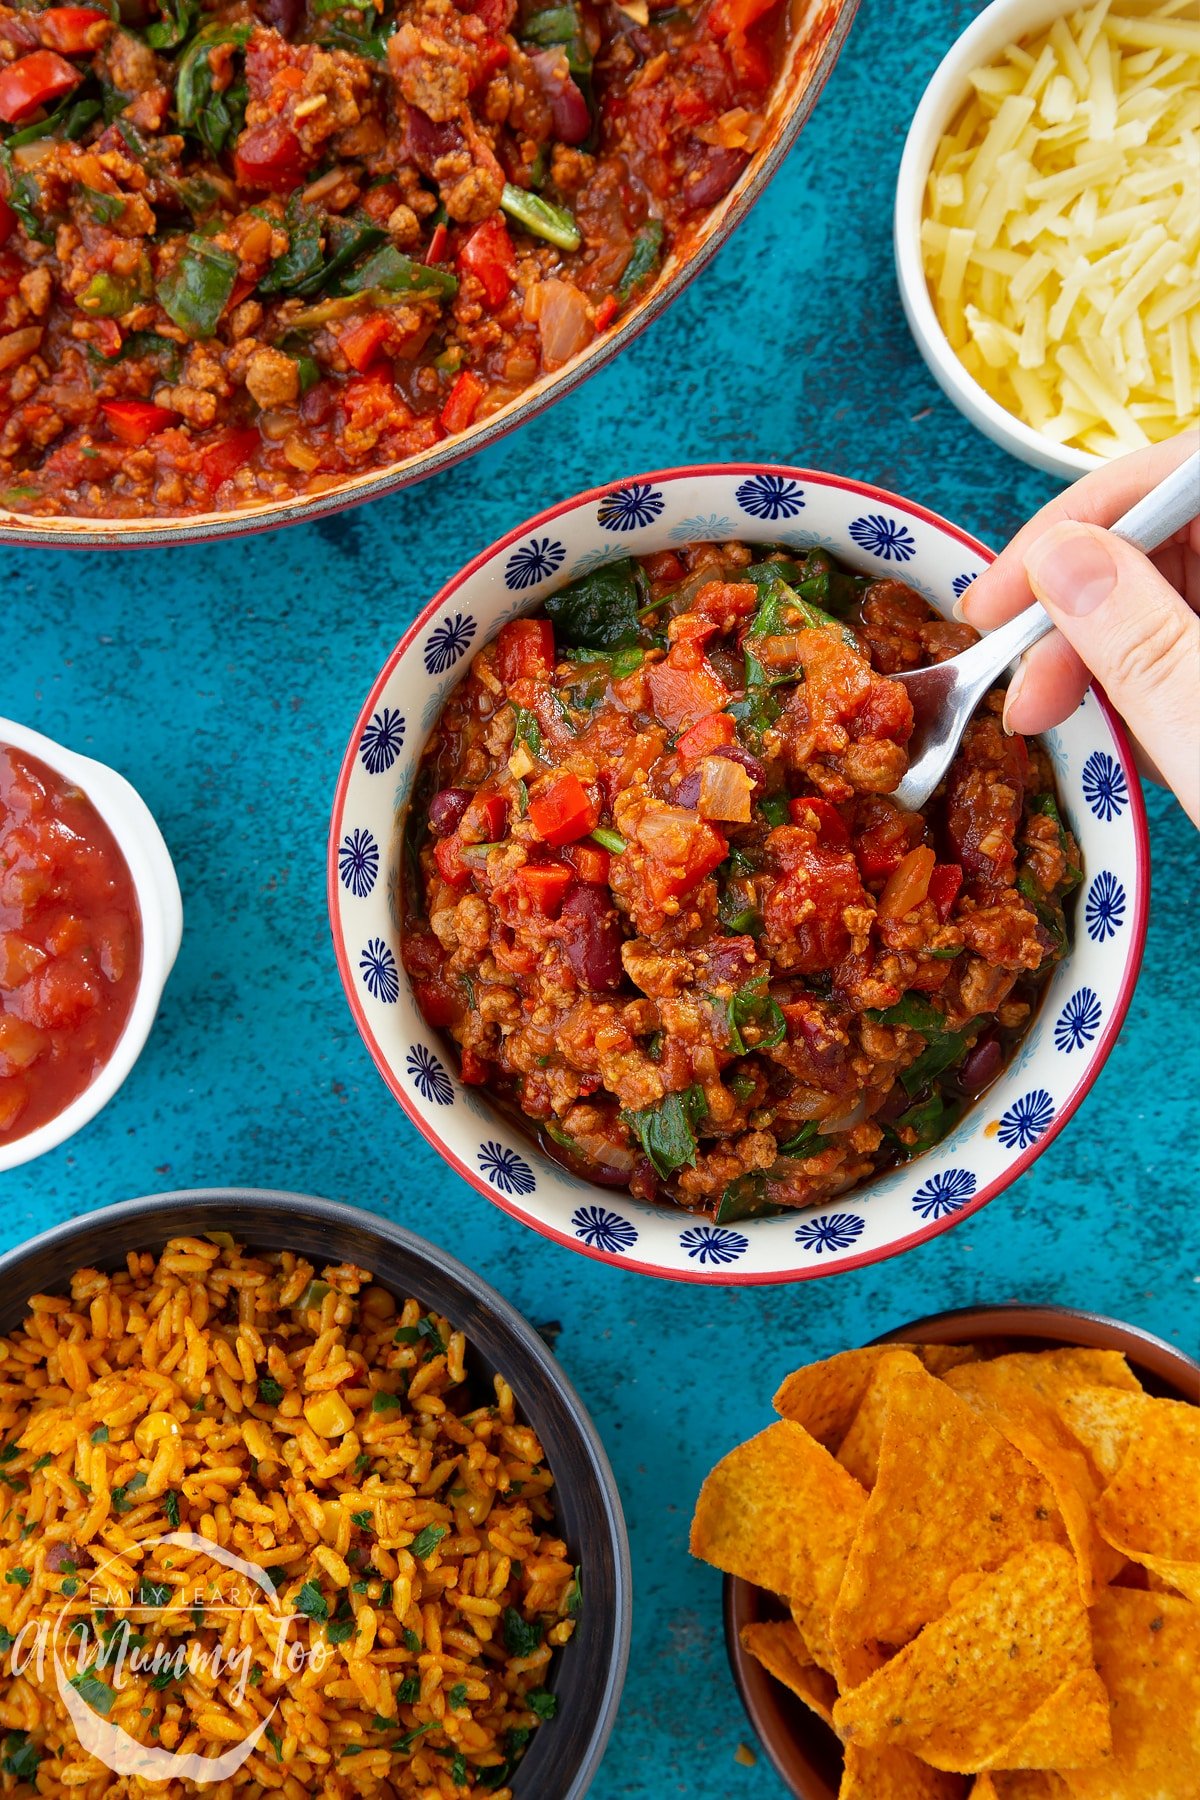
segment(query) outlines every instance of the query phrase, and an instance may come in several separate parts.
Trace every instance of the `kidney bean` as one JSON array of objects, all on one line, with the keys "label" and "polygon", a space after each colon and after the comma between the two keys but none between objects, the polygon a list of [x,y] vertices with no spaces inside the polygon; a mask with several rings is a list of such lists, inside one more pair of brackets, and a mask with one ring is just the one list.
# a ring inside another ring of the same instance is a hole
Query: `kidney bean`
[{"label": "kidney bean", "polygon": [[1003,1051],[998,1037],[988,1032],[977,1043],[965,1059],[958,1075],[958,1083],[964,1093],[973,1096],[980,1094],[999,1075],[1003,1062]]},{"label": "kidney bean", "polygon": [[452,787],[436,792],[429,803],[428,820],[430,830],[438,837],[449,837],[457,828],[473,796],[471,790],[461,787]]},{"label": "kidney bean", "polygon": [[579,884],[566,896],[560,914],[560,936],[568,963],[580,984],[594,992],[612,991],[620,987],[625,977],[621,957],[622,936],[618,914],[609,894],[596,886]]},{"label": "kidney bean", "polygon": [[747,153],[741,150],[720,147],[711,149],[696,176],[685,180],[683,190],[684,205],[690,210],[713,205],[724,196],[741,174],[749,159]]},{"label": "kidney bean", "polygon": [[260,15],[264,23],[274,28],[286,39],[292,39],[304,15],[304,0],[262,0]]}]

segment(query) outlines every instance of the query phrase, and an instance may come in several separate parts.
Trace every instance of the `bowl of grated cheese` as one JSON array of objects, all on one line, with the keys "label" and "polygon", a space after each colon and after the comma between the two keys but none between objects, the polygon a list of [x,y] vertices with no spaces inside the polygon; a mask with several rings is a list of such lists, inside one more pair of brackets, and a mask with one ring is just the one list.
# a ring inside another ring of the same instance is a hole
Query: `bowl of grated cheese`
[{"label": "bowl of grated cheese", "polygon": [[1071,479],[1119,454],[1171,436],[1200,418],[1200,212],[1196,144],[1200,120],[1200,23],[1193,0],[1102,0],[1070,10],[1059,0],[994,0],[952,46],[925,91],[909,130],[898,178],[894,225],[898,281],[909,326],[934,377],[952,402],[993,440],[1034,466]]}]

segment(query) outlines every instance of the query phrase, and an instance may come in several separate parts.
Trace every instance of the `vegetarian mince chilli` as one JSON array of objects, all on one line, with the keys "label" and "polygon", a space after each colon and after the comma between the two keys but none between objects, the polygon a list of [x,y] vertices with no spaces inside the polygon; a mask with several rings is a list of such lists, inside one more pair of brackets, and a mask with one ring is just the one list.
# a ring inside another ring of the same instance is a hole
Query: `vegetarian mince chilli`
[{"label": "vegetarian mince chilli", "polygon": [[976,638],[899,581],[850,575],[821,550],[800,553],[710,543],[605,565],[556,592],[537,613],[505,624],[451,695],[426,751],[405,825],[403,958],[424,1018],[456,1040],[464,1082],[485,1086],[577,1174],[724,1221],[820,1203],[933,1146],[1001,1072],[1069,938],[1064,904],[1081,878],[1078,850],[1059,813],[1049,761],[1039,745],[1003,731],[999,689],[980,707],[946,779],[923,814],[905,811],[891,797],[906,771],[912,707],[895,674],[953,656]]},{"label": "vegetarian mince chilli", "polygon": [[347,477],[417,455],[499,410],[609,329],[740,176],[762,137],[769,89],[781,64],[787,24],[781,0],[658,1],[418,0],[103,0],[92,6],[0,3],[0,506],[35,515],[138,517],[218,511],[322,491]]}]

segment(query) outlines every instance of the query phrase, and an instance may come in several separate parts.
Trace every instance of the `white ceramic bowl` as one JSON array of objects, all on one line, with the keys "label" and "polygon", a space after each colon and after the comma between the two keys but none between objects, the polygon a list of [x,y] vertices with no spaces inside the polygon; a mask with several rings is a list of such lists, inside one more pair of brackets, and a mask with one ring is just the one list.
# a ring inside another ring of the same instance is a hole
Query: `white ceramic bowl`
[{"label": "white ceramic bowl", "polygon": [[912,334],[935,380],[959,411],[996,443],[1030,465],[1071,480],[1105,463],[1100,456],[1055,442],[1010,413],[971,377],[950,345],[935,312],[926,281],[920,237],[927,179],[936,148],[950,121],[968,95],[970,72],[994,59],[1008,45],[1049,26],[1055,19],[1076,9],[1065,0],[992,0],[952,46],[927,86],[908,133],[898,175],[894,215],[894,250],[901,300]]},{"label": "white ceramic bowl", "polygon": [[0,1148],[0,1172],[19,1166],[58,1146],[89,1122],[115,1094],[136,1063],[153,1024],[165,984],[177,956],[182,934],[182,901],[178,882],[167,845],[145,802],[124,777],[107,766],[68,749],[37,732],[8,719],[0,718],[0,745],[28,753],[81,788],[110,829],[130,871],[140,913],[142,958],[137,991],[126,1026],[112,1053],[89,1086],[54,1118]]},{"label": "white ceramic bowl", "polygon": [[713,1283],[754,1283],[811,1278],[869,1264],[932,1237],[985,1204],[1021,1174],[1074,1113],[1101,1068],[1127,1010],[1142,953],[1148,898],[1148,844],[1142,796],[1124,733],[1102,699],[1092,692],[1072,717],[1045,737],[1069,822],[1081,845],[1086,876],[1077,900],[1074,947],[1053,975],[1037,1019],[1006,1071],[947,1139],[926,1155],[819,1209],[723,1227],[574,1178],[507,1122],[481,1089],[458,1083],[454,1052],[422,1019],[403,971],[392,904],[398,870],[399,828],[425,741],[469,658],[509,618],[536,608],[554,588],[606,561],[698,540],[820,544],[861,572],[902,577],[944,613],[992,555],[977,541],[924,508],[871,486],[813,471],[758,465],[673,470],[594,490],[525,522],[475,559],[427,606],[377,677],[354,730],[337,784],[329,844],[328,887],[334,947],[354,1018],[388,1085],[415,1124],[457,1173],[499,1206],[560,1244],[647,1274]]}]

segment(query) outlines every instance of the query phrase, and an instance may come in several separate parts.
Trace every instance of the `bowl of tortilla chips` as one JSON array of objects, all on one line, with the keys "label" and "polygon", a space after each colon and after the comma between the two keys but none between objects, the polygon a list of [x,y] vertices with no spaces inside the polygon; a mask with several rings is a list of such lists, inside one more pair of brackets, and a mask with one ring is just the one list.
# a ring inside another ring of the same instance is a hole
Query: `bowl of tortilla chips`
[{"label": "bowl of tortilla chips", "polygon": [[1007,1305],[940,1314],[791,1373],[774,1394],[779,1420],[719,1462],[701,1489],[692,1526],[692,1553],[725,1572],[725,1624],[732,1670],[752,1724],[790,1793],[811,1800],[1197,1800],[1200,1775],[1200,1362],[1139,1329],[1071,1308]]}]

